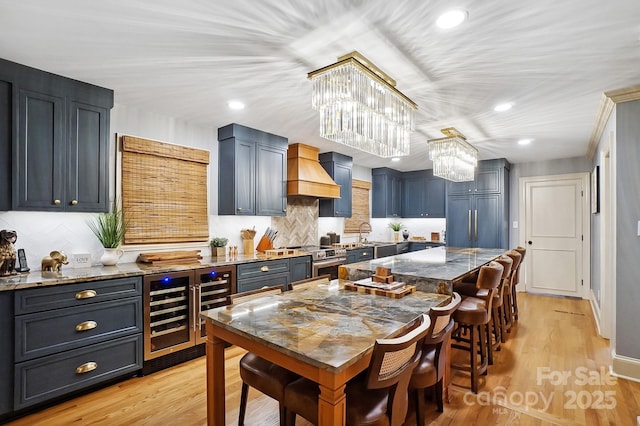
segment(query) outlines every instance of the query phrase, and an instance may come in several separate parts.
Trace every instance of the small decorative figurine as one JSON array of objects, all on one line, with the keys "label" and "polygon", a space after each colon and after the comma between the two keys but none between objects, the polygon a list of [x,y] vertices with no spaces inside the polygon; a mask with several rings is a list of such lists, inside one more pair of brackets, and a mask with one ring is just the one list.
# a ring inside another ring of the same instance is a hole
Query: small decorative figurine
[{"label": "small decorative figurine", "polygon": [[45,271],[60,272],[63,264],[68,264],[67,255],[62,251],[54,251],[56,250],[50,252],[50,255],[43,258],[41,264],[41,271]]},{"label": "small decorative figurine", "polygon": [[17,239],[17,233],[12,230],[0,230],[0,276],[14,275],[18,273],[15,271],[16,259],[16,252],[14,245]]}]

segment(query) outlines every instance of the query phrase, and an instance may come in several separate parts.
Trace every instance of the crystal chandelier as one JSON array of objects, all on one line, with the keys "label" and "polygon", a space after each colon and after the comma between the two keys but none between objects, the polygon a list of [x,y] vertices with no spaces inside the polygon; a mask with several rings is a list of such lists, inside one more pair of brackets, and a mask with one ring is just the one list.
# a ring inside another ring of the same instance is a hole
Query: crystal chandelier
[{"label": "crystal chandelier", "polygon": [[453,127],[440,130],[446,137],[432,140],[428,140],[429,153],[429,157],[433,162],[433,174],[448,180],[456,182],[470,181],[474,180],[474,171],[477,164],[477,159],[478,153],[477,149],[467,142],[465,137]]},{"label": "crystal chandelier", "polygon": [[391,157],[409,155],[410,134],[414,129],[414,117],[417,105],[395,88],[396,82],[356,51],[338,58],[338,62],[309,73],[308,77],[312,82],[312,107],[320,113],[320,136],[333,141],[382,157]]}]

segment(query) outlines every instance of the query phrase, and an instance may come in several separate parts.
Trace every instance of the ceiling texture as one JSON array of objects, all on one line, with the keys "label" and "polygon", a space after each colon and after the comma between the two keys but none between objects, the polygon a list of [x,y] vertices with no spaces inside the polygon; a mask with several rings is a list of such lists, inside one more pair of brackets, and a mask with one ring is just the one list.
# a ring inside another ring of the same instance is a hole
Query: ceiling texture
[{"label": "ceiling texture", "polygon": [[[640,0],[538,0],[526,3],[510,0],[410,0],[111,0],[105,1],[69,0],[0,0],[0,57],[51,72],[115,90],[115,103],[216,128],[234,122],[289,138],[290,143],[300,142],[353,156],[356,164],[368,167],[388,166],[403,171],[429,168],[427,140],[441,137],[440,129],[454,126],[478,149],[480,159],[505,157],[513,163],[585,156],[603,93],[640,84]],[[318,115],[311,107],[311,84],[306,73],[335,62],[339,56],[357,50],[397,81],[397,88],[418,104],[415,132],[411,135],[411,154],[394,163],[318,137]],[[454,30],[441,30],[434,25],[439,14],[455,6],[467,10],[470,18]],[[499,114],[492,108],[501,102],[513,102],[513,109]],[[229,110],[227,101],[238,100],[246,104],[244,111]],[[520,138],[534,139],[528,146],[517,145]]]}]

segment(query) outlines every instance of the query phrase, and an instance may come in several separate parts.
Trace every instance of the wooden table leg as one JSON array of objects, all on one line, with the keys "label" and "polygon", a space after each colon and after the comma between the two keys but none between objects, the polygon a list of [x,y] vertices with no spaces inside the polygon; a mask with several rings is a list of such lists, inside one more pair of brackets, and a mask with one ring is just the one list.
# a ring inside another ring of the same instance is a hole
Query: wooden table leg
[{"label": "wooden table leg", "polygon": [[336,389],[331,389],[323,385],[320,385],[320,392],[318,404],[318,422],[319,426],[337,426],[346,424],[346,400],[345,389],[346,385],[343,384]]},{"label": "wooden table leg", "polygon": [[214,336],[212,327],[207,323],[206,359],[207,407],[207,424],[210,426],[225,426],[225,357],[224,352],[225,346],[225,342]]}]

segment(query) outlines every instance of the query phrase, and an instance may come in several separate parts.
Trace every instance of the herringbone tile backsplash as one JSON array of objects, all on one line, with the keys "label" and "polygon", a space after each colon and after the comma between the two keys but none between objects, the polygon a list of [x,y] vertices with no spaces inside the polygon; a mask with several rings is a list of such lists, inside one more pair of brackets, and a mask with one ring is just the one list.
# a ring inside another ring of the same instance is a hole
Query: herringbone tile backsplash
[{"label": "herringbone tile backsplash", "polygon": [[288,197],[287,208],[287,215],[284,217],[272,217],[272,227],[278,231],[278,236],[275,245],[285,247],[311,245],[318,245],[318,230],[319,202],[317,199],[305,197]]}]

